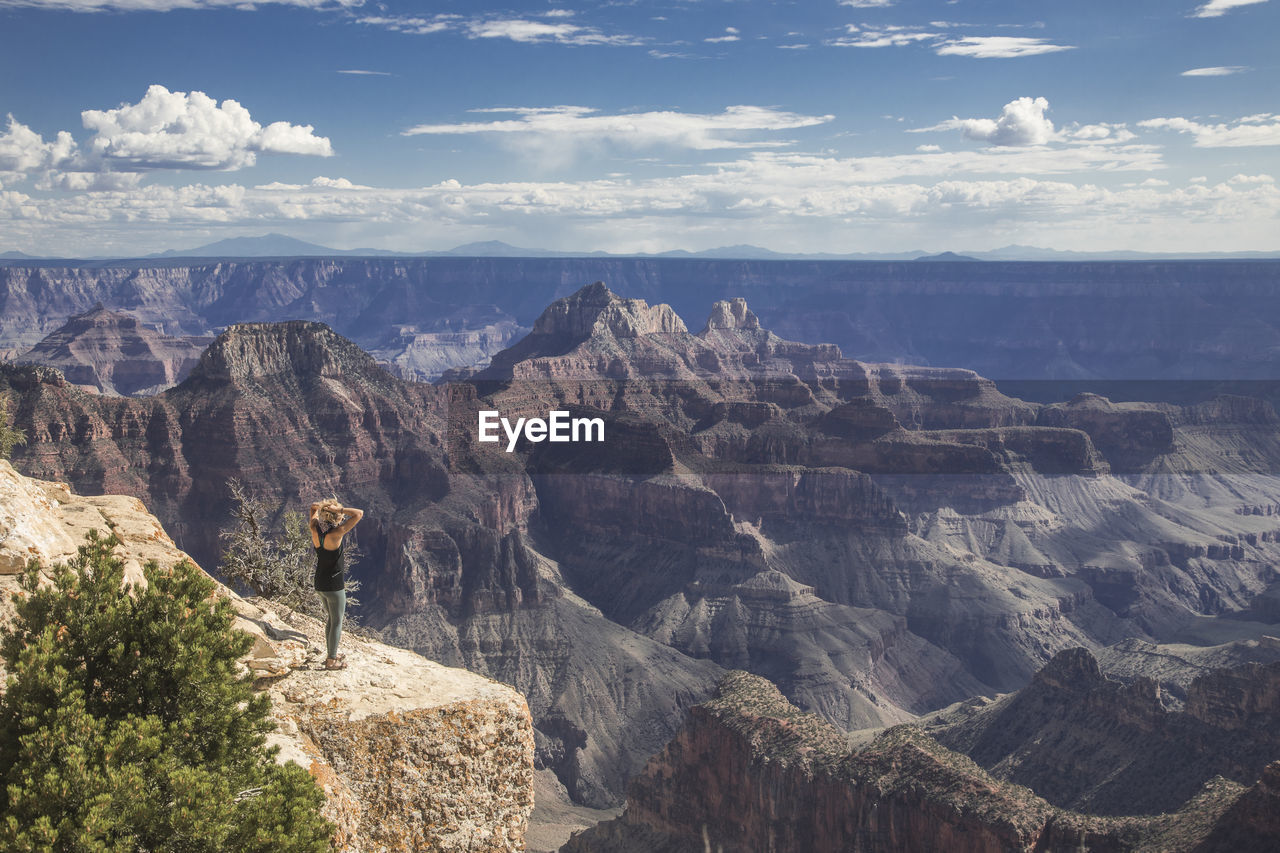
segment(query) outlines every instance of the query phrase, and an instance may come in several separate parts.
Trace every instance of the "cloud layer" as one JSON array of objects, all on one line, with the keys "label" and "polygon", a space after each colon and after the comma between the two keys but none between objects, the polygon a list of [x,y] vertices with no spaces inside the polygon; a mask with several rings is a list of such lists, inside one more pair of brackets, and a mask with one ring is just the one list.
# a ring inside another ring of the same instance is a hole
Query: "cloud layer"
[{"label": "cloud layer", "polygon": [[605,142],[634,148],[667,145],[697,150],[773,147],[789,144],[785,141],[745,140],[738,137],[751,132],[789,130],[819,125],[833,120],[833,115],[810,116],[763,107],[741,105],[728,107],[720,114],[704,114],[661,111],[608,115],[597,115],[593,109],[579,106],[562,106],[547,108],[518,108],[483,110],[478,112],[510,113],[518,118],[479,122],[419,125],[403,131],[403,135],[517,134],[564,144]]},{"label": "cloud layer", "polygon": [[1143,128],[1170,130],[1191,135],[1194,139],[1194,146],[1204,148],[1266,146],[1280,145],[1280,115],[1265,113],[1241,118],[1229,123],[1207,124],[1181,117],[1158,118],[1137,122]]},{"label": "cloud layer", "polygon": [[[409,189],[362,187],[341,178],[319,178],[307,185],[149,187],[48,198],[0,190],[0,221],[14,239],[44,235],[46,243],[87,238],[98,241],[118,227],[137,238],[151,232],[168,241],[175,228],[233,227],[262,231],[308,223],[310,227],[377,228],[360,234],[400,235],[399,246],[416,246],[424,231],[461,238],[500,234],[544,242],[631,251],[713,242],[728,232],[750,242],[819,250],[840,244],[852,249],[966,243],[980,248],[994,239],[1093,249],[1139,244],[1180,248],[1213,240],[1220,249],[1268,240],[1280,209],[1280,191],[1270,175],[1244,175],[1214,184],[1142,180],[1113,188],[1036,174],[1064,155],[1100,168],[1159,168],[1158,157],[1136,145],[1133,151],[1067,148],[1060,155],[1041,148],[855,159],[764,153],[696,173],[639,181],[624,179],[464,184],[455,180]],[[996,179],[965,176],[991,170],[1010,175]]]}]

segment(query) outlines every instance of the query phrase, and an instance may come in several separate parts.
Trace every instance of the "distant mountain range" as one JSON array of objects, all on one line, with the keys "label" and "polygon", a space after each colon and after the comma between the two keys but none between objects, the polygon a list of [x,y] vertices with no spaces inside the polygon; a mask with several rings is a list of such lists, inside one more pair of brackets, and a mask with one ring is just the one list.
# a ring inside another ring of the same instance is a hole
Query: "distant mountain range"
[{"label": "distant mountain range", "polygon": [[[170,250],[145,256],[149,258],[243,258],[320,257],[523,257],[532,258],[619,257],[698,258],[725,260],[854,260],[883,261],[907,260],[952,261],[1048,261],[1198,259],[1228,258],[1235,259],[1257,259],[1280,258],[1280,251],[1155,253],[1134,251],[1081,252],[1056,250],[1024,245],[1011,245],[994,250],[932,253],[922,250],[899,252],[787,253],[747,244],[741,244],[699,251],[675,250],[659,253],[614,254],[602,251],[564,251],[514,246],[497,240],[467,243],[445,251],[403,252],[383,249],[361,248],[346,250],[335,249],[276,233],[253,237],[233,237],[190,249]],[[0,252],[0,261],[49,260],[18,251]],[[86,259],[103,260],[104,256]]]}]

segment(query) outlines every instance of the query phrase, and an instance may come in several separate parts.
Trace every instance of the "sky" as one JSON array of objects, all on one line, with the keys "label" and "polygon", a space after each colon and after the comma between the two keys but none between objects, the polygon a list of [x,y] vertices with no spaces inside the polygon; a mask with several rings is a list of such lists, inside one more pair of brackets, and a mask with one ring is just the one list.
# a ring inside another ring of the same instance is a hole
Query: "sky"
[{"label": "sky", "polygon": [[783,252],[981,251],[1017,244],[1076,251],[1221,252],[1280,249],[1280,0],[688,0],[385,0],[0,0],[0,249],[55,256],[133,256],[273,231],[339,249],[441,250],[482,239],[563,251],[655,252],[749,244]]}]

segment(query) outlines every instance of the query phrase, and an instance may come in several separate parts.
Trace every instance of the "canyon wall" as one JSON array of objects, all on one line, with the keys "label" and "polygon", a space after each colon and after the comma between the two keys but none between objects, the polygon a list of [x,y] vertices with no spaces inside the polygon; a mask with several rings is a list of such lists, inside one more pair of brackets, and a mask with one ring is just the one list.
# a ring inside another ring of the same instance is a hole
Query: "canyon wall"
[{"label": "canyon wall", "polygon": [[[1270,354],[1280,342],[1280,298],[1275,287],[1280,261],[1058,262],[949,263],[590,258],[568,259],[468,258],[379,259],[315,258],[289,260],[53,262],[0,263],[0,349],[24,349],[97,302],[127,312],[171,335],[203,335],[240,322],[310,319],[324,322],[369,349],[383,348],[400,335],[483,329],[498,315],[528,328],[548,303],[598,279],[631,296],[669,305],[694,329],[712,301],[745,296],[764,325],[791,340],[834,342],[849,356],[871,361],[969,367],[996,379],[1073,380],[1128,379],[1278,379]],[[411,343],[395,346],[413,364]]]}]

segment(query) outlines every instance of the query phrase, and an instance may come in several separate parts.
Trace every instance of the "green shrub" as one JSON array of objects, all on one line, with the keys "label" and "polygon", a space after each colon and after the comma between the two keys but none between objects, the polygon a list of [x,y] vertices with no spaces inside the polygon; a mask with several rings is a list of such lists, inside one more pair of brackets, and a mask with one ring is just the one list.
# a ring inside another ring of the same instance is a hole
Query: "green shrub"
[{"label": "green shrub", "polygon": [[9,404],[9,393],[0,394],[0,458],[9,459],[14,446],[26,444],[26,436],[23,430],[12,427],[10,423],[8,408]]},{"label": "green shrub", "polygon": [[333,826],[318,814],[325,797],[306,771],[294,764],[278,765],[263,736],[273,729],[266,695],[254,695],[248,675],[239,676],[236,661],[253,645],[251,636],[233,629],[233,612],[225,599],[210,600],[214,582],[185,560],[166,572],[153,561],[145,567],[146,587],[123,586],[123,562],[112,553],[119,539],[92,534],[74,559],[51,570],[53,584],[39,583],[39,568],[33,560],[21,578],[14,626],[0,634],[0,654],[9,670],[8,688],[0,701],[0,850],[21,851],[221,853],[225,851],[318,853],[332,849]]}]

